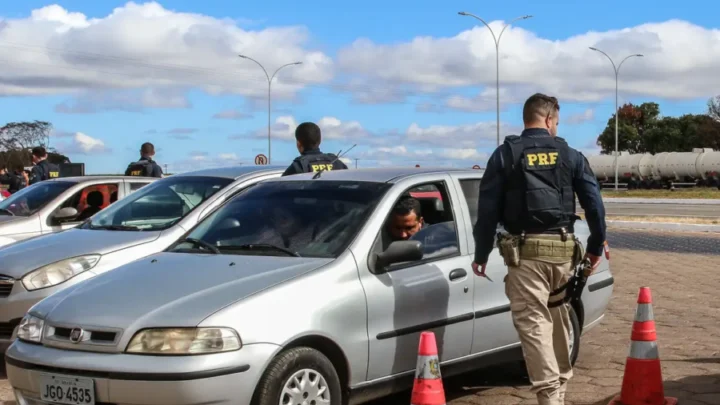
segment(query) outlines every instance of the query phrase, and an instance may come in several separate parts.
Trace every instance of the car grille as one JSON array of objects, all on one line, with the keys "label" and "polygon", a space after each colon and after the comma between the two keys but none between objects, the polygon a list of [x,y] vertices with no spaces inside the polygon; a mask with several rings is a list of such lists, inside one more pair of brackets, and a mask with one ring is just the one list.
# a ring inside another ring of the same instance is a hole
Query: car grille
[{"label": "car grille", "polygon": [[[113,344],[118,333],[106,331],[84,331],[90,334],[89,340],[93,343],[108,344]],[[58,340],[70,341],[70,337],[72,328],[60,327],[55,327],[53,337]]]},{"label": "car grille", "polygon": [[11,339],[14,328],[18,326],[21,321],[21,318],[19,318],[9,321],[11,322],[6,322],[0,323],[0,339]]},{"label": "car grille", "polygon": [[15,283],[15,281],[13,278],[8,276],[0,275],[0,298],[9,296],[12,290]]}]

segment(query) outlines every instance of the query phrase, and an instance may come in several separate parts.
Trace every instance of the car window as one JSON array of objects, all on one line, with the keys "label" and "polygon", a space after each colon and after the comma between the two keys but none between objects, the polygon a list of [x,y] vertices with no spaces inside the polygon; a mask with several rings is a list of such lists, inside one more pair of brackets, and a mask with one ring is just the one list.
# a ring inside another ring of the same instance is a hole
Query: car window
[{"label": "car window", "polygon": [[479,190],[481,179],[461,179],[460,182],[462,193],[465,198],[466,203],[470,214],[471,220],[471,225],[474,226],[477,221],[478,210]]},{"label": "car window", "polygon": [[96,184],[85,187],[63,202],[59,209],[71,207],[76,209],[78,214],[73,221],[83,221],[99,212],[111,204],[111,202],[117,197],[119,183],[108,183],[104,184]]},{"label": "car window", "polygon": [[310,181],[301,181],[260,183],[233,198],[201,222],[187,237],[200,242],[182,241],[170,250],[179,252],[202,249],[208,245],[224,254],[259,255],[299,255],[305,257],[337,257],[354,238],[380,199],[391,186],[386,183],[343,181]]},{"label": "car window", "polygon": [[73,187],[76,183],[72,182],[58,181],[43,181],[31,185],[20,190],[4,200],[0,204],[0,215],[30,216],[36,213],[64,192]]},{"label": "car window", "polygon": [[97,215],[88,223],[83,225],[83,229],[104,229],[122,227],[126,230],[160,230],[169,228],[187,215],[203,202],[233,182],[232,178],[199,176],[177,176],[152,182],[125,197],[117,203]]},{"label": "car window", "polygon": [[[411,188],[405,191],[395,203],[394,207],[404,206],[407,210],[401,210],[396,213],[391,211],[377,237],[372,253],[379,253],[385,250],[393,241],[406,239],[422,241],[423,261],[431,259],[456,255],[460,252],[459,245],[459,239],[456,228],[456,222],[447,192],[446,182],[440,181],[431,184]],[[409,218],[416,214],[410,215],[408,209],[413,206],[420,210],[421,224],[411,230],[413,221]],[[405,266],[409,263],[402,263],[393,266]],[[407,201],[412,199],[412,203]]]}]

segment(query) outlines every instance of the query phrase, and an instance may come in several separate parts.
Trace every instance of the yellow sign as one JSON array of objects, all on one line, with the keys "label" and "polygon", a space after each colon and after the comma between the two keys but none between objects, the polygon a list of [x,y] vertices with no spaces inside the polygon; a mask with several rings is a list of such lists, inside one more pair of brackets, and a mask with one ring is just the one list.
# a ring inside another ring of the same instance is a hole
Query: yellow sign
[{"label": "yellow sign", "polygon": [[130,174],[132,176],[140,176],[142,175],[142,171],[140,170],[133,170],[135,171],[131,171]]},{"label": "yellow sign", "polygon": [[59,176],[59,172],[57,171],[50,171],[49,174],[49,178],[58,178]]},{"label": "yellow sign", "polygon": [[313,172],[317,172],[321,170],[328,171],[334,170],[333,169],[333,165],[331,164],[312,164],[311,167],[313,171]]},{"label": "yellow sign", "polygon": [[536,166],[536,162],[538,166],[547,166],[556,165],[559,152],[552,152],[546,153],[530,153],[526,154],[528,166]]}]

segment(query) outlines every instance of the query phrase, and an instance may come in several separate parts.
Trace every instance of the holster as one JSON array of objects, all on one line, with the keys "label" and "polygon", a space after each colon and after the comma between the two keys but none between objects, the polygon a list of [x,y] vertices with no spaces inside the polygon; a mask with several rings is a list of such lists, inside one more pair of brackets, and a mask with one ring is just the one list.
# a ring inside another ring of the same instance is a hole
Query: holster
[{"label": "holster", "polygon": [[506,233],[498,232],[497,239],[499,254],[503,257],[505,265],[511,267],[516,267],[520,265],[520,238],[516,236]]}]

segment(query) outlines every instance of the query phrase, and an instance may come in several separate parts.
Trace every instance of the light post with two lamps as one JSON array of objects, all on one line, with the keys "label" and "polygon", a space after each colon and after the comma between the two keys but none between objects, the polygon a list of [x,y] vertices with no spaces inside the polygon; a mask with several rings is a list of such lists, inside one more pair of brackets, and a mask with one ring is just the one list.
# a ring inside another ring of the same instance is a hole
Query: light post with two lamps
[{"label": "light post with two lamps", "polygon": [[618,172],[619,164],[618,141],[618,123],[619,119],[618,100],[618,77],[620,68],[624,62],[628,59],[632,57],[643,57],[643,54],[633,54],[626,57],[616,66],[614,62],[611,57],[604,52],[594,47],[589,47],[589,49],[600,53],[606,56],[611,63],[613,67],[615,75],[616,86],[615,87],[615,191],[618,191]]},{"label": "light post with two lamps", "polygon": [[483,23],[490,31],[494,39],[496,50],[496,92],[497,124],[497,145],[500,145],[500,112],[499,89],[499,46],[500,40],[506,28],[516,21],[531,18],[531,15],[527,15],[515,18],[505,25],[498,36],[496,37],[491,27],[481,18],[473,14],[465,12],[459,12],[458,15],[473,17]]},{"label": "light post with two lamps", "polygon": [[268,164],[271,164],[271,98],[271,86],[272,80],[279,71],[283,68],[289,66],[302,64],[302,62],[294,62],[283,65],[276,69],[272,76],[270,76],[264,67],[257,61],[251,57],[240,54],[239,57],[241,58],[250,60],[256,63],[262,69],[265,74],[268,81],[268,129],[267,127],[268,135]]}]

